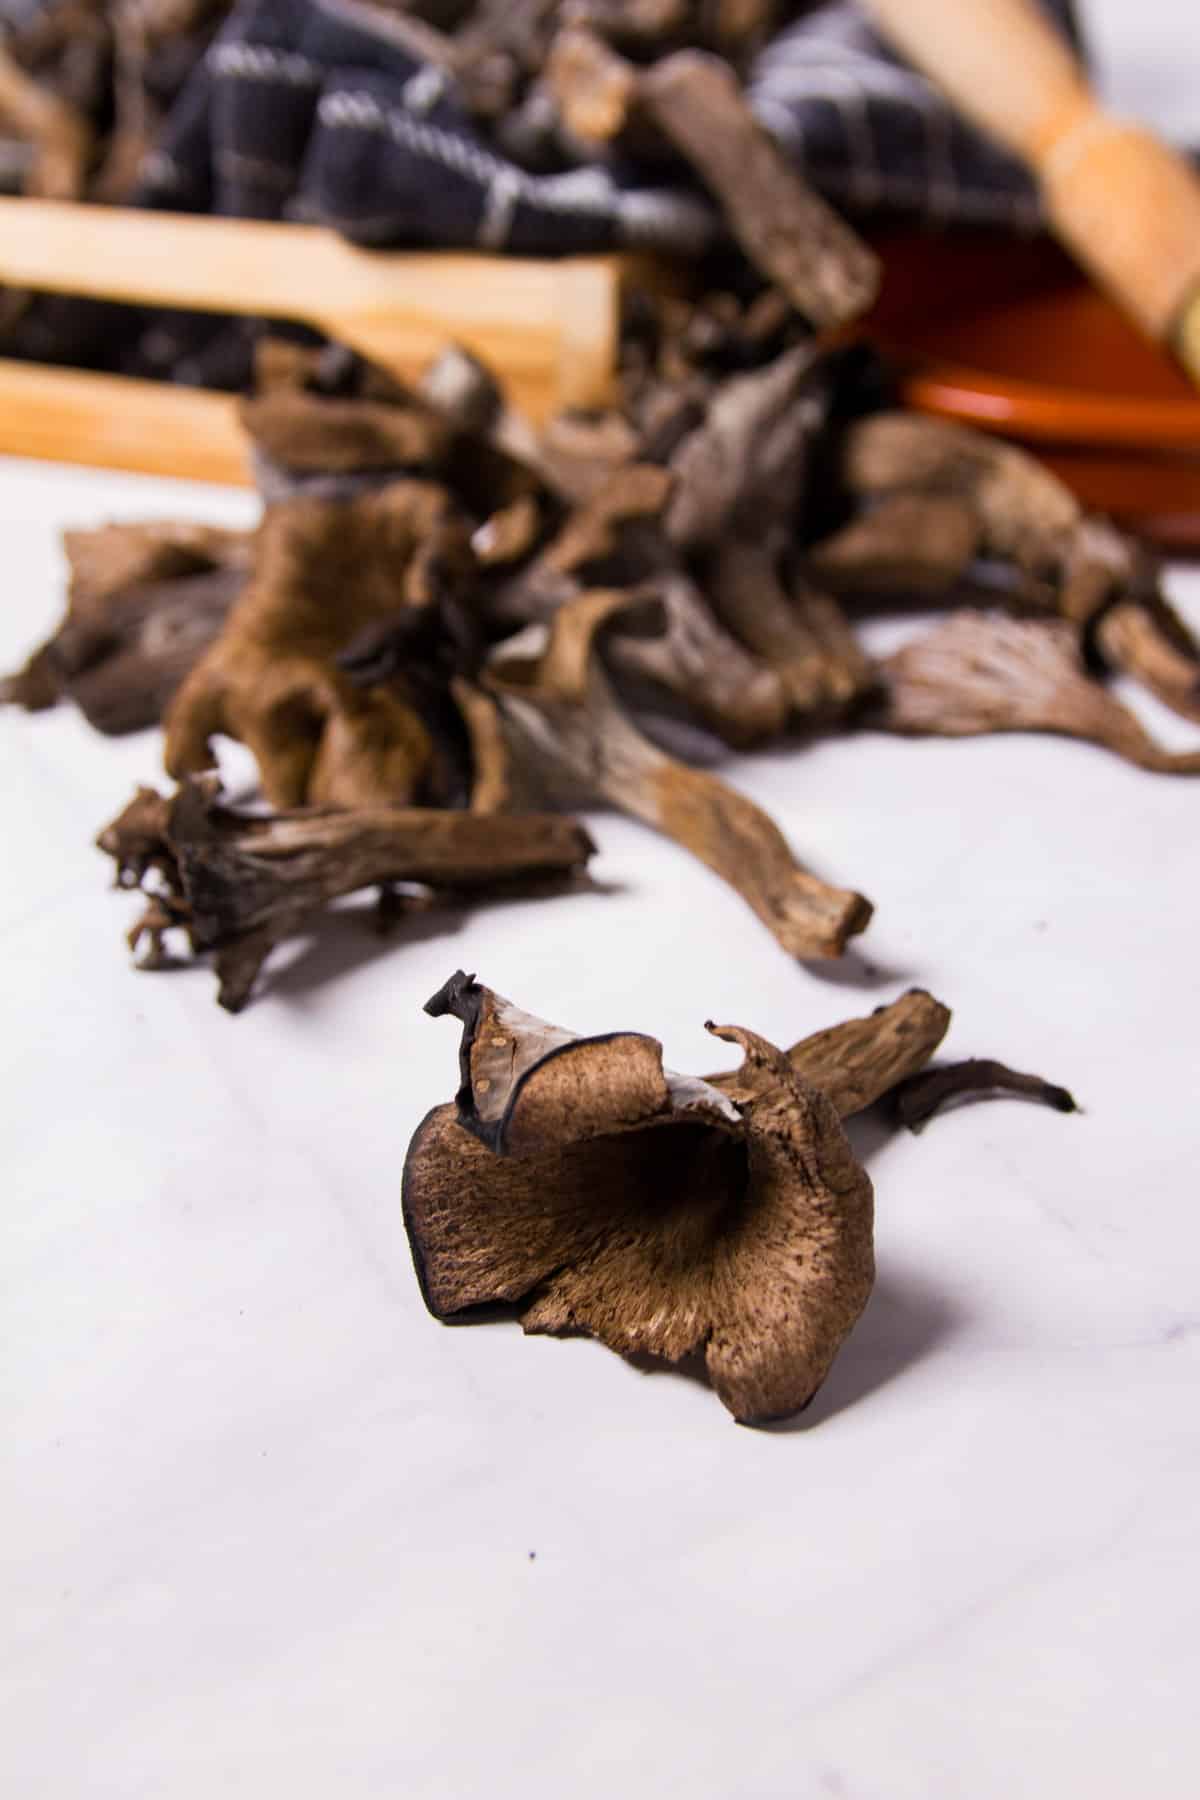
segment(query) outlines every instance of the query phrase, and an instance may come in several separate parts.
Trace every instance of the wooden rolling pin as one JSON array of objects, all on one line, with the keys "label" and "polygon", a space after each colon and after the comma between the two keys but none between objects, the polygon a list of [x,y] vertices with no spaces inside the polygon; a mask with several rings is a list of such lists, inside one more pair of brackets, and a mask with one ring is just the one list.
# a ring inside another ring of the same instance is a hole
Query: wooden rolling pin
[{"label": "wooden rolling pin", "polygon": [[0,198],[0,284],[157,306],[304,321],[408,380],[418,376],[449,340],[459,342],[500,371],[514,399],[538,420],[563,406],[595,407],[611,402],[616,368],[621,280],[629,264],[619,257],[592,256],[553,261],[452,253],[397,253],[360,250],[323,228],[35,201]]},{"label": "wooden rolling pin", "polygon": [[1068,47],[1029,0],[866,0],[880,28],[908,60],[922,69],[973,122],[1022,159],[1038,178],[1052,228],[1076,258],[1145,331],[1174,351],[1194,381],[1200,384],[1200,179],[1186,161],[1151,133],[1104,112]]}]

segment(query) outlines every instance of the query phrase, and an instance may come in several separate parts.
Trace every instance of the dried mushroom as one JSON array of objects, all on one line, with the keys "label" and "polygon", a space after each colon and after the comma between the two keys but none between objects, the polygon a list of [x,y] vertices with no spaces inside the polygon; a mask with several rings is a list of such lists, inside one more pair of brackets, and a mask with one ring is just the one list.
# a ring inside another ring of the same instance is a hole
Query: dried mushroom
[{"label": "dried mushroom", "polygon": [[913,594],[925,599],[942,595],[965,577],[983,535],[975,510],[967,500],[955,494],[901,494],[889,495],[807,551],[804,560],[810,577],[839,595]]},{"label": "dried mushroom", "polygon": [[1032,1099],[1063,1113],[1074,1113],[1080,1109],[1070,1091],[1034,1075],[1016,1071],[993,1059],[971,1059],[959,1064],[921,1071],[900,1082],[891,1097],[898,1120],[915,1134],[941,1110],[962,1101],[1005,1094]]},{"label": "dried mushroom", "polygon": [[877,687],[876,671],[835,602],[797,580],[792,593],[786,591],[780,549],[762,541],[730,536],[714,553],[708,565],[708,588],[717,616],[779,679],[791,713],[805,718],[842,711]]},{"label": "dried mushroom", "polygon": [[0,684],[0,700],[40,711],[62,699],[73,700],[96,729],[113,735],[157,725],[176,691],[217,636],[246,583],[251,565],[251,534],[176,522],[154,522],[65,532],[64,547],[69,568],[68,613],[51,639],[36,651],[24,669]]},{"label": "dried mushroom", "polygon": [[149,943],[145,968],[164,966],[166,933],[182,931],[194,955],[213,952],[221,1006],[236,1013],[247,1003],[261,967],[273,948],[343,896],[377,886],[388,913],[397,887],[409,883],[449,898],[503,896],[521,884],[574,876],[585,867],[594,847],[583,828],[561,815],[490,816],[425,808],[255,814],[223,806],[214,782],[189,780],[172,799],[144,787],[97,839],[98,846],[116,861],[118,886],[146,890],[149,906],[128,937],[132,948]]},{"label": "dried mushroom", "polygon": [[585,25],[567,25],[559,32],[550,49],[545,72],[546,87],[555,104],[562,128],[586,151],[604,147],[625,136],[639,107],[637,70]]},{"label": "dried mushroom", "polygon": [[[832,545],[819,547],[813,558],[827,580],[836,579],[829,562],[870,567],[872,538],[877,552],[904,530],[903,503],[941,501],[939,513],[910,511],[908,517],[927,540],[918,557],[934,555],[933,580],[920,583],[938,590],[954,584],[957,558],[966,547],[967,529],[947,508],[950,500],[965,506],[976,530],[973,547],[1008,570],[1012,599],[1020,606],[1053,610],[1081,631],[1095,628],[1109,606],[1145,586],[1144,556],[1136,544],[1107,521],[1087,513],[1061,480],[1024,450],[967,427],[913,414],[881,412],[860,421],[848,431],[842,453],[843,473],[850,491],[870,506],[863,522],[851,526],[831,558]],[[893,574],[907,587],[902,551]]]},{"label": "dried mushroom", "polygon": [[1006,731],[1048,731],[1100,744],[1141,768],[1163,773],[1200,774],[1200,751],[1172,753],[1155,744],[1134,716],[1084,671],[1075,632],[1062,620],[1018,620],[1008,616],[959,612],[882,664],[886,701],[880,722],[889,730],[912,735],[967,736]]},{"label": "dried mushroom", "polygon": [[648,113],[722,202],[728,225],[752,264],[786,293],[798,310],[818,329],[844,324],[869,310],[878,289],[879,269],[873,254],[802,178],[780,146],[758,120],[734,71],[717,56],[686,50],[658,62],[645,76],[639,89]]},{"label": "dried mushroom", "polygon": [[663,520],[668,538],[681,549],[695,552],[715,545],[729,528],[751,534],[784,520],[794,531],[806,461],[826,418],[827,399],[815,377],[812,348],[801,344],[759,369],[729,377],[716,391],[697,426],[682,439],[669,460],[676,482]]},{"label": "dried mushroom", "polygon": [[582,1038],[532,1017],[460,972],[426,1005],[431,1015],[453,1014],[463,1025],[457,1101],[431,1111],[408,1146],[403,1185],[404,1216],[421,1291],[432,1314],[447,1320],[499,1301],[515,1305],[527,1333],[588,1333],[624,1355],[649,1355],[673,1363],[702,1352],[713,1387],[735,1418],[750,1425],[791,1415],[812,1400],[870,1295],[874,1277],[872,1185],[843,1132],[841,1120],[923,1068],[946,1032],[950,1014],[928,995],[916,991],[867,1018],[817,1034],[785,1054],[750,1031],[709,1025],[710,1032],[744,1051],[742,1069],[710,1079],[678,1076],[663,1067],[661,1043],[637,1032]]},{"label": "dried mushroom", "polygon": [[447,490],[434,483],[404,479],[350,502],[300,498],[269,509],[259,533],[253,577],[218,639],[179,692],[167,716],[166,767],[176,779],[212,767],[211,739],[222,732],[245,743],[256,757],[265,794],[272,805],[403,805],[431,797],[438,764],[431,732],[410,699],[380,688],[364,694],[337,666],[336,658],[368,628],[401,612],[435,608],[471,566],[469,527]]},{"label": "dried mushroom", "polygon": [[1061,482],[1027,453],[978,431],[912,413],[881,412],[857,423],[848,434],[843,452],[845,480],[853,493],[873,500],[901,493],[939,494],[965,498],[974,512],[984,546],[995,555],[1009,557],[1032,573],[1058,565],[1082,517],[1079,504]]},{"label": "dried mushroom", "polygon": [[664,572],[631,592],[635,601],[641,594],[659,601],[663,630],[650,633],[622,633],[618,619],[606,640],[606,657],[616,676],[649,683],[648,702],[654,690],[678,700],[703,725],[730,746],[744,748],[769,741],[780,733],[789,713],[789,696],[780,674],[753,655],[721,625],[696,583],[682,569]]},{"label": "dried mushroom", "polygon": [[629,614],[633,602],[627,593],[601,591],[582,595],[561,608],[548,627],[533,626],[496,649],[486,670],[485,685],[496,701],[514,759],[524,765],[530,782],[543,781],[547,798],[575,794],[607,800],[678,841],[732,886],[794,957],[841,956],[849,938],[866,928],[872,908],[860,894],[831,887],[800,867],[779,830],[754,804],[709,774],[677,762],[649,742],[622,708],[596,651],[596,639],[613,619]]},{"label": "dried mushroom", "polygon": [[1093,640],[1103,660],[1119,672],[1135,677],[1166,706],[1188,720],[1200,723],[1200,646],[1161,594],[1156,592],[1146,598],[1136,594],[1112,603],[1100,617]]}]

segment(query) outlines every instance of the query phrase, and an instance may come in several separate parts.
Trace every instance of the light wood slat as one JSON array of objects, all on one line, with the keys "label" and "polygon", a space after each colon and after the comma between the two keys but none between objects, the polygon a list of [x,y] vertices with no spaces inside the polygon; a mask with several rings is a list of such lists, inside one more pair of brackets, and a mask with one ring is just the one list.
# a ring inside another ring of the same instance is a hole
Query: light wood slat
[{"label": "light wood slat", "polygon": [[418,377],[449,340],[457,341],[494,366],[522,408],[540,420],[561,406],[600,407],[613,399],[623,262],[616,256],[548,260],[455,253],[374,252],[357,248],[323,228],[0,198],[0,284],[159,306],[288,319],[308,323],[409,380]]},{"label": "light wood slat", "polygon": [[251,485],[246,439],[238,424],[235,401],[231,396],[160,383],[0,360],[0,454],[238,485]]}]

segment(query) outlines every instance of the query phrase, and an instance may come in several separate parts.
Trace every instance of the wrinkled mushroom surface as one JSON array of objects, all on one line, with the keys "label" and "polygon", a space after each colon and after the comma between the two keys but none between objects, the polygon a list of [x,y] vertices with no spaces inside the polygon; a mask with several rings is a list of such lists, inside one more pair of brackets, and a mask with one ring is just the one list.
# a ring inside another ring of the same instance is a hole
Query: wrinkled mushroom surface
[{"label": "wrinkled mushroom surface", "polygon": [[1200,774],[1200,751],[1170,752],[1156,744],[1131,712],[1084,672],[1076,634],[1065,622],[957,612],[927,635],[894,654],[883,666],[886,703],[880,720],[887,729],[914,735],[970,736],[994,732],[1026,730],[1054,732],[1102,745],[1141,768],[1163,773]]},{"label": "wrinkled mushroom surface", "polygon": [[895,1090],[904,1096],[904,1119],[915,1128],[952,1097],[997,1090],[1026,1094],[1068,1111],[1075,1105],[1066,1091],[991,1062],[972,1062],[922,1075],[948,1029],[950,1012],[922,990],[803,1040],[785,1054],[749,1030],[710,1024],[707,1029],[744,1052],[739,1069],[709,1078],[679,1076],[664,1067],[661,1043],[636,1031],[584,1038],[530,1015],[460,971],[426,1005],[432,1016],[453,1015],[462,1025],[457,1099],[427,1115],[409,1145],[403,1180],[404,1217],[421,1291],[432,1314],[447,1321],[500,1302],[515,1305],[527,1333],[589,1334],[621,1353],[677,1362],[701,1352],[715,1391],[740,1423],[761,1423],[795,1413],[815,1395],[870,1295],[874,1275],[873,1190],[842,1129],[842,1120]]},{"label": "wrinkled mushroom surface", "polygon": [[792,1413],[813,1397],[869,1295],[873,1279],[872,1184],[853,1156],[832,1102],[760,1038],[733,1028],[713,1028],[741,1048],[759,1079],[754,1097],[737,1103],[713,1084],[665,1071],[660,1043],[639,1033],[580,1039],[534,1019],[461,974],[431,1000],[428,1011],[455,1014],[464,1025],[458,1103],[431,1112],[410,1146],[404,1177],[405,1217],[422,1290],[431,1311],[445,1318],[495,1300],[519,1303],[527,1332],[587,1332],[623,1354],[646,1353],[675,1362],[700,1349],[720,1399],[739,1420],[751,1423]]}]

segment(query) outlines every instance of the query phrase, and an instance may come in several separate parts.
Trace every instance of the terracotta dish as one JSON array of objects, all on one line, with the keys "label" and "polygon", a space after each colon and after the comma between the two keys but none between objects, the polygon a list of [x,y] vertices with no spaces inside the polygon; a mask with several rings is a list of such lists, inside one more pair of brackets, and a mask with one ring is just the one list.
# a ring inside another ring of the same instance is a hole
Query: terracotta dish
[{"label": "terracotta dish", "polygon": [[923,410],[1000,433],[1033,448],[1088,504],[1137,527],[1175,550],[1200,550],[1200,394],[1166,354],[1141,335],[1053,243],[959,232],[888,238],[881,244],[886,270],[883,293],[867,329],[900,369],[903,401]]}]

